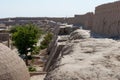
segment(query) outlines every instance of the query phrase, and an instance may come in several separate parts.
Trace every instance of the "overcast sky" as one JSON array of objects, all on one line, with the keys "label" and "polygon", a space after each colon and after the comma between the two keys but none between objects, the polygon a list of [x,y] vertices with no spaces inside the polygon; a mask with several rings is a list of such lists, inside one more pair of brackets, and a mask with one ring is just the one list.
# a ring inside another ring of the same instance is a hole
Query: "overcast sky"
[{"label": "overcast sky", "polygon": [[11,17],[67,17],[74,16],[74,14],[83,14],[89,12],[94,11],[95,7],[104,3],[113,2],[118,0],[0,0],[0,18]]}]

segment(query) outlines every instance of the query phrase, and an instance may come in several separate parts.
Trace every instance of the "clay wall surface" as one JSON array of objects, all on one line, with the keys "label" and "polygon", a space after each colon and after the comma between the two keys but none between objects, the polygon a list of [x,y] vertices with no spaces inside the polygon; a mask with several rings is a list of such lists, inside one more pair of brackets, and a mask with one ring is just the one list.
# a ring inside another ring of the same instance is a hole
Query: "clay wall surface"
[{"label": "clay wall surface", "polygon": [[120,34],[120,1],[118,1],[116,2],[110,3],[101,5],[97,7],[96,7],[94,20],[94,24],[92,25],[94,25],[92,29],[92,31],[97,33],[100,34],[106,35],[110,37],[112,37],[119,36]]},{"label": "clay wall surface", "polygon": [[87,13],[85,14],[84,27],[86,29],[91,29],[93,25],[94,15],[92,12]]},{"label": "clay wall surface", "polygon": [[84,25],[85,15],[75,15],[74,20],[74,24],[79,25]]},{"label": "clay wall surface", "polygon": [[88,12],[90,13],[87,13],[83,15],[75,15],[74,17],[64,18],[66,17],[60,18],[48,18],[48,20],[52,20],[56,22],[60,22],[65,23],[77,25],[85,26],[85,29],[91,29],[91,28],[93,25],[93,18],[94,14],[92,12]]},{"label": "clay wall surface", "polygon": [[19,57],[17,53],[16,53],[6,46],[0,43],[0,80],[30,80],[30,76],[28,70],[28,69],[23,60]]},{"label": "clay wall surface", "polygon": [[86,29],[91,29],[93,25],[94,14],[92,12],[88,12],[90,13],[87,13],[83,15],[76,15],[72,18],[71,19],[66,21],[68,24],[80,25],[84,27]]},{"label": "clay wall surface", "polygon": [[8,41],[9,39],[9,33],[0,33],[0,42],[4,41]]},{"label": "clay wall surface", "polygon": [[[37,18],[33,17],[22,17],[12,18],[8,19],[10,18],[0,19],[0,22],[5,24],[8,25],[24,24],[28,24],[26,23],[30,21],[36,22],[34,21],[45,20],[52,20],[56,22],[66,23],[71,24],[78,25],[82,25],[83,27],[83,25],[87,26],[91,26],[92,25],[93,13],[89,13],[81,15],[76,15],[73,17],[35,17]],[[9,21],[10,20],[12,21]]]}]

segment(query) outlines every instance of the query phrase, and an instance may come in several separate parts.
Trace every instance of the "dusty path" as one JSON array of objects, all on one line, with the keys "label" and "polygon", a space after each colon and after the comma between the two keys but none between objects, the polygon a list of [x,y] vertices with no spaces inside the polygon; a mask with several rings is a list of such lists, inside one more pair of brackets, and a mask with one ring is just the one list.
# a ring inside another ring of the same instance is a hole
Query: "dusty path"
[{"label": "dusty path", "polygon": [[[44,80],[46,74],[40,74],[42,75],[38,75],[32,76],[30,80]],[[40,46],[40,44],[43,40],[45,35],[42,35],[40,39],[38,40],[37,45],[38,46]],[[40,70],[38,66],[38,69],[37,67],[38,71],[42,71],[41,67]]]},{"label": "dusty path", "polygon": [[32,76],[30,80],[44,80],[45,76],[45,73],[44,75],[40,75]]},{"label": "dusty path", "polygon": [[38,41],[37,44],[37,46],[40,46],[40,44],[43,40],[45,35],[42,35]]}]

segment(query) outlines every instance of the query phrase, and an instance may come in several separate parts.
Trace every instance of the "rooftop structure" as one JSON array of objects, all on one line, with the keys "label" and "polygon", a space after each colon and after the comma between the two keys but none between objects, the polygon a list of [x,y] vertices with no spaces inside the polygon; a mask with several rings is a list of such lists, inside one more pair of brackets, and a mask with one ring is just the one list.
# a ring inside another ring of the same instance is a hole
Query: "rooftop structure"
[{"label": "rooftop structure", "polygon": [[24,62],[17,54],[18,53],[13,52],[7,47],[1,44],[0,45],[0,80],[30,80],[30,77]]}]

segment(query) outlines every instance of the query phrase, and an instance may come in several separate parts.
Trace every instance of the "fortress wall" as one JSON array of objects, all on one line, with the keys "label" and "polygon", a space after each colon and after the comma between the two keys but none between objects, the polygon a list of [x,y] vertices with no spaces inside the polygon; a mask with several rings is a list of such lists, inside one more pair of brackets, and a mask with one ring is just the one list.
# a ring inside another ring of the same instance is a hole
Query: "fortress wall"
[{"label": "fortress wall", "polygon": [[75,15],[74,17],[70,17],[66,18],[65,17],[61,18],[48,18],[48,20],[52,20],[56,22],[60,22],[65,23],[77,25],[85,26],[86,29],[92,29],[89,27],[92,27],[93,22],[93,18],[94,14],[92,12],[88,12],[90,13],[87,13],[83,15]]},{"label": "fortress wall", "polygon": [[91,29],[93,25],[94,14],[91,12],[85,14],[84,27],[86,29]]},{"label": "fortress wall", "polygon": [[4,41],[8,41],[9,39],[9,33],[0,33],[0,42]]},{"label": "fortress wall", "polygon": [[74,24],[78,25],[82,25],[83,26],[84,25],[85,15],[75,15],[74,20]]},{"label": "fortress wall", "polygon": [[92,31],[97,33],[100,34],[106,35],[110,37],[112,37],[119,36],[120,34],[120,1],[118,1],[116,2],[110,3],[101,5],[97,7],[96,6],[95,13],[94,22],[93,26]]},{"label": "fortress wall", "polygon": [[93,25],[94,14],[91,12],[89,12],[83,15],[75,15],[74,19],[73,23],[74,22],[73,24],[76,24],[84,26],[82,27],[86,29],[91,29]]}]

